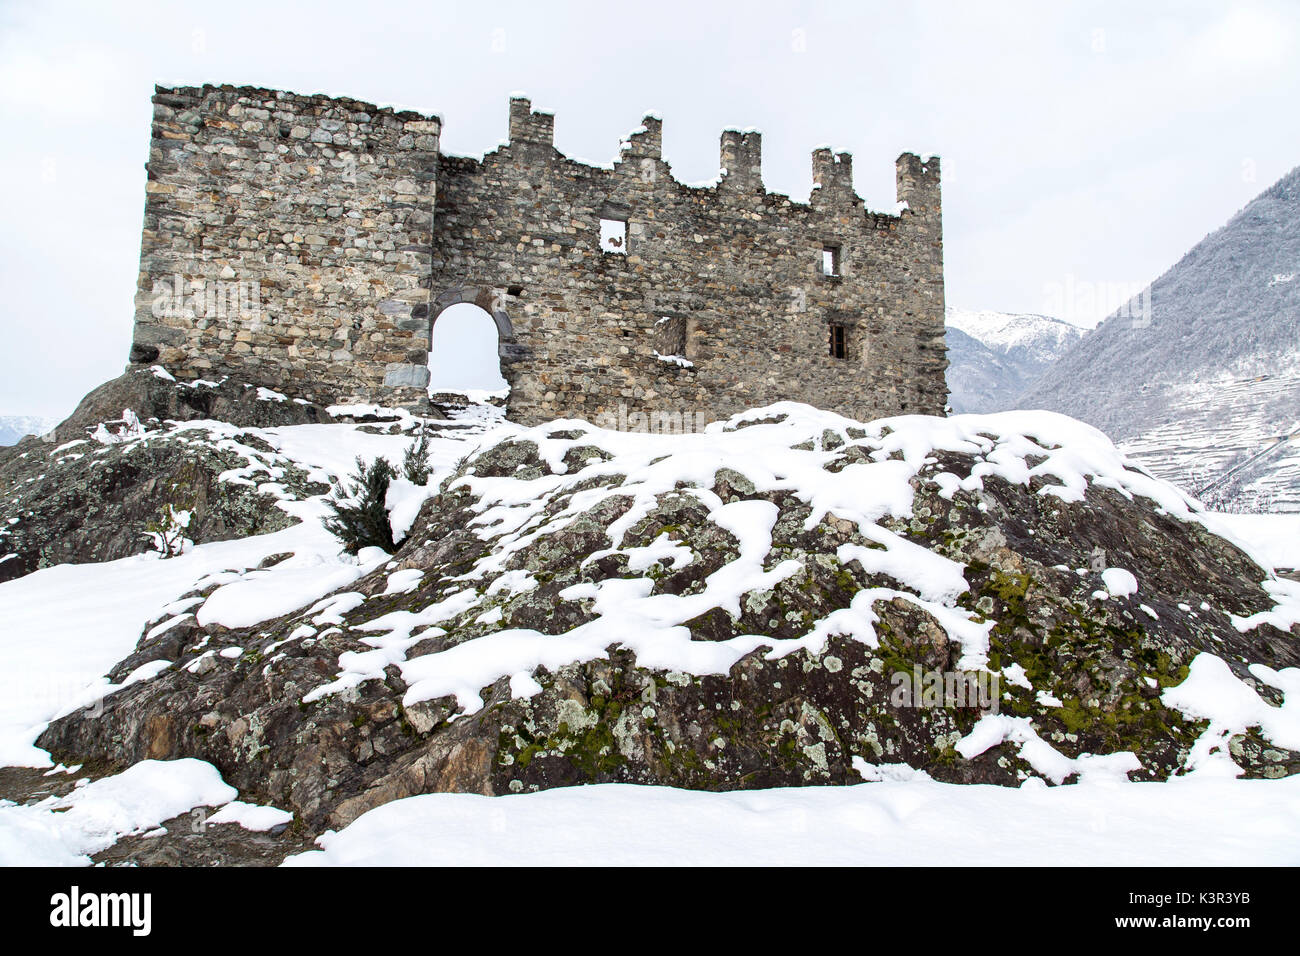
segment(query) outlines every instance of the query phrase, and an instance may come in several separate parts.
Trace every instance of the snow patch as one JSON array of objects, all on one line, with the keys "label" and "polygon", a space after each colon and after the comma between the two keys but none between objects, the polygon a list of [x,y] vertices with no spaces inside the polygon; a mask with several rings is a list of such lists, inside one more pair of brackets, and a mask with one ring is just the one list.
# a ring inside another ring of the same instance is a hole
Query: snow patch
[{"label": "snow patch", "polygon": [[1104,755],[1083,754],[1076,758],[1069,758],[1040,738],[1029,718],[987,713],[976,724],[970,733],[955,744],[955,748],[967,761],[1004,742],[1011,742],[1017,745],[1019,755],[1037,772],[1058,785],[1077,773],[1081,782],[1096,776],[1127,779],[1127,773],[1141,769],[1141,764],[1135,754],[1125,751]]},{"label": "snow patch", "polygon": [[201,806],[219,806],[237,797],[237,791],[225,783],[215,767],[203,761],[188,758],[171,761],[145,760],[130,767],[121,773],[85,784],[61,798],[51,797],[31,805],[0,805],[0,866],[90,866],[90,855],[105,850],[127,834],[141,834],[155,829],[161,822]]},{"label": "snow patch", "polygon": [[1130,572],[1124,569],[1111,567],[1104,570],[1101,576],[1107,592],[1114,597],[1121,597],[1136,594],[1138,590],[1138,583],[1136,577]]},{"label": "snow patch", "polygon": [[1271,706],[1253,689],[1236,676],[1222,659],[1203,651],[1192,660],[1187,678],[1179,685],[1165,689],[1161,696],[1162,702],[1195,720],[1209,720],[1209,726],[1193,747],[1187,763],[1193,771],[1213,775],[1236,776],[1243,773],[1228,754],[1228,741],[1255,726],[1263,737],[1282,749],[1300,750],[1300,668],[1287,668],[1279,671],[1256,663],[1248,669],[1257,680],[1284,692],[1283,706]]},{"label": "snow patch", "polygon": [[318,849],[286,859],[285,866],[362,866],[589,865],[596,860],[607,866],[829,865],[878,866],[931,862],[980,867],[1011,865],[1296,865],[1300,860],[1299,776],[1277,781],[1200,779],[1161,783],[1132,783],[1098,776],[1090,786],[1022,788],[937,783],[905,767],[884,765],[869,771],[878,781],[855,786],[790,788],[722,793],[615,784],[562,788],[508,797],[455,794],[422,795],[394,801],[365,813],[345,829],[321,836]]},{"label": "snow patch", "polygon": [[270,806],[260,806],[232,800],[219,810],[206,818],[207,824],[222,824],[235,823],[250,831],[263,832],[287,825],[293,821],[293,813]]}]

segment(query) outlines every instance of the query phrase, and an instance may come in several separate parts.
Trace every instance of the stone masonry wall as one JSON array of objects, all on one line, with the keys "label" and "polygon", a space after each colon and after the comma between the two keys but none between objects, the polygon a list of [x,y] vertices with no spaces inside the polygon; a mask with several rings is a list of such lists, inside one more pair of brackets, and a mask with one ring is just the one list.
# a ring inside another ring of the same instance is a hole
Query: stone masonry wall
[{"label": "stone masonry wall", "polygon": [[[306,398],[414,403],[427,379],[427,352],[438,315],[449,305],[472,301],[491,313],[498,327],[503,374],[511,385],[510,417],[527,424],[566,416],[635,427],[638,421],[708,420],[782,399],[799,400],[864,419],[902,412],[941,413],[946,401],[939,162],[905,154],[896,163],[900,215],[869,212],[853,191],[849,154],[814,151],[812,201],[805,205],[762,189],[760,134],[725,131],[720,144],[721,177],[712,187],[678,184],[661,154],[661,121],[649,116],[624,144],[612,169],[588,166],[563,157],[553,146],[553,119],[517,97],[510,104],[509,144],[477,160],[439,155],[437,118],[379,110],[361,103],[256,90],[205,87],[201,90],[158,91],[133,362],[158,362],[183,375],[235,374]],[[256,280],[264,292],[255,315],[157,317],[158,280],[180,274],[184,281]],[[600,219],[626,222],[626,242],[618,252],[601,249]],[[837,275],[823,275],[823,251],[836,250]],[[832,326],[839,326],[844,357],[832,355]]]},{"label": "stone masonry wall", "polygon": [[427,362],[428,281],[440,126],[439,118],[378,108],[351,100],[226,86],[156,90],[131,362],[161,365],[183,375],[209,378],[227,374],[307,399],[365,399],[383,392],[387,377],[394,398],[412,400],[422,393],[401,370]]},{"label": "stone masonry wall", "polygon": [[[898,412],[941,413],[944,404],[943,289],[938,164],[905,154],[898,162],[898,195],[910,207],[899,217],[868,212],[852,190],[850,157],[819,150],[813,157],[814,191],[809,205],[763,191],[759,133],[723,133],[720,152],[725,173],[716,187],[692,188],[677,182],[660,154],[661,126],[653,116],[628,141],[612,171],[567,160],[552,147],[549,125],[529,125],[527,100],[513,101],[510,144],[477,161],[443,156],[433,251],[433,321],[442,305],[467,297],[483,303],[493,289],[516,345],[503,351],[503,373],[511,385],[510,416],[528,422],[575,415],[592,420],[703,410],[707,420],[783,399],[799,400],[865,419]],[[662,359],[661,320],[678,316],[686,321],[685,364]],[[627,220],[626,254],[601,251],[598,224],[603,216]],[[846,326],[847,358],[829,355],[829,324]],[[839,276],[822,275],[822,251],[828,245],[839,247]]]}]

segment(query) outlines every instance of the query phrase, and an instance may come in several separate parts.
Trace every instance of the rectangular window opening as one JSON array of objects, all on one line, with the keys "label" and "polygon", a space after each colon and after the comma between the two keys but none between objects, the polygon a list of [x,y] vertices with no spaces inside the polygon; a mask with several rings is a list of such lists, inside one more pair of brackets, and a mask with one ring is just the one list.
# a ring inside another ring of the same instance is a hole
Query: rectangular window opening
[{"label": "rectangular window opening", "polygon": [[829,277],[837,277],[841,275],[841,247],[832,245],[824,245],[822,252],[822,274]]},{"label": "rectangular window opening", "polygon": [[603,252],[626,255],[627,251],[627,220],[600,218],[600,247]]},{"label": "rectangular window opening", "polygon": [[683,316],[663,316],[656,322],[656,352],[662,356],[673,356],[685,358],[687,354],[687,319]]},{"label": "rectangular window opening", "polygon": [[836,359],[847,359],[847,328],[840,324],[831,324],[829,328],[829,356]]}]

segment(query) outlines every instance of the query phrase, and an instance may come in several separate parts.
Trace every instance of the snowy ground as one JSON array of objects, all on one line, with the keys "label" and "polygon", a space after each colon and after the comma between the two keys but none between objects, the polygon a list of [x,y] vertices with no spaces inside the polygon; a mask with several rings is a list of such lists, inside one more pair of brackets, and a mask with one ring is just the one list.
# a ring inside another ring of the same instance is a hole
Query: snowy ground
[{"label": "snowy ground", "polygon": [[1266,559],[1276,569],[1300,569],[1300,513],[1280,514],[1215,514],[1216,520],[1221,522],[1236,536],[1249,542],[1260,556]]},{"label": "snowy ground", "polygon": [[1300,862],[1300,777],[1276,781],[1188,779],[1166,784],[1094,783],[1050,788],[1040,783],[1019,789],[941,784],[920,776],[848,787],[712,793],[626,785],[599,785],[496,798],[471,795],[427,795],[392,802],[367,813],[342,832],[320,838],[324,849],[289,858],[285,865],[643,865],[1178,865],[1294,865]]},{"label": "snowy ground", "polygon": [[[417,863],[460,864],[489,863],[1114,863],[1300,863],[1300,780],[1236,781],[1217,764],[1174,783],[1134,784],[1102,776],[1080,785],[1049,789],[1036,779],[1020,789],[942,785],[903,768],[857,787],[714,794],[610,785],[501,798],[435,794],[398,801],[369,812],[341,833],[323,836],[321,851],[294,858],[293,864]],[[133,649],[143,626],[203,579],[222,583],[202,614],[234,624],[263,620],[305,605],[365,574],[376,557],[348,558],[320,525],[325,506],[314,500],[282,503],[303,522],[276,534],[199,546],[172,560],[141,556],[100,564],[53,567],[0,586],[0,766],[49,767],[51,759],[33,743],[48,721],[71,708],[92,705],[114,689],[100,676]],[[198,806],[226,806],[225,815],[253,826],[278,818],[274,810],[231,803],[237,795],[209,764],[186,760],[143,764],[31,807],[0,803],[0,864],[81,864],[125,834],[148,832],[164,820]],[[348,425],[309,425],[252,430],[284,456],[331,477],[350,474],[356,455],[400,461],[408,436],[368,434]],[[1272,562],[1294,567],[1300,528],[1245,516],[1223,516],[1225,529]],[[435,440],[431,488],[488,433],[513,426],[482,420]],[[408,525],[428,490],[405,486],[396,502]],[[294,556],[270,569],[256,570],[263,557],[286,551]],[[1206,671],[1201,687],[1214,693],[1216,675]]]},{"label": "snowy ground", "polygon": [[[252,806],[234,800],[238,791],[223,782],[217,768],[201,760],[186,759],[171,761],[143,761],[116,775],[83,784],[64,797],[52,797],[28,806],[0,800],[0,865],[61,866],[90,865],[90,854],[105,850],[125,835],[157,833],[161,822],[202,807],[222,807],[216,813],[204,816],[207,823],[239,823],[248,829],[263,830],[292,821],[292,814],[273,808]],[[56,768],[52,773],[75,772]]]}]

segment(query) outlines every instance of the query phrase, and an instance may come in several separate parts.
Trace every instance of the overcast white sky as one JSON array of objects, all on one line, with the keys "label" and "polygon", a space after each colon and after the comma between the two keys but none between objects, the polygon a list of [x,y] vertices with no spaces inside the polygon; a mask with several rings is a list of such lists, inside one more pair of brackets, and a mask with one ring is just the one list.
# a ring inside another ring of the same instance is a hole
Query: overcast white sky
[{"label": "overcast white sky", "polygon": [[438,3],[357,2],[68,3],[0,1],[0,324],[0,414],[66,414],[86,391],[121,371],[127,358],[137,268],[153,85],[213,82],[340,94],[443,115],[446,151],[479,156],[505,137],[508,93],[522,89],[556,115],[556,146],[569,155],[606,163],[648,109],[665,118],[664,153],[682,181],[708,180],[718,167],[718,135],[725,126],[758,127],[764,131],[764,178],[768,189],[807,199],[811,150],[823,142],[854,153],[857,190],[874,208],[893,208],[893,159],[904,150],[939,153],[943,160],[948,304],[1011,311],[1054,311],[1083,324],[1102,318],[1107,291],[1147,284],[1265,187],[1299,163],[1300,4],[1292,2],[1046,3],[764,2]]}]

